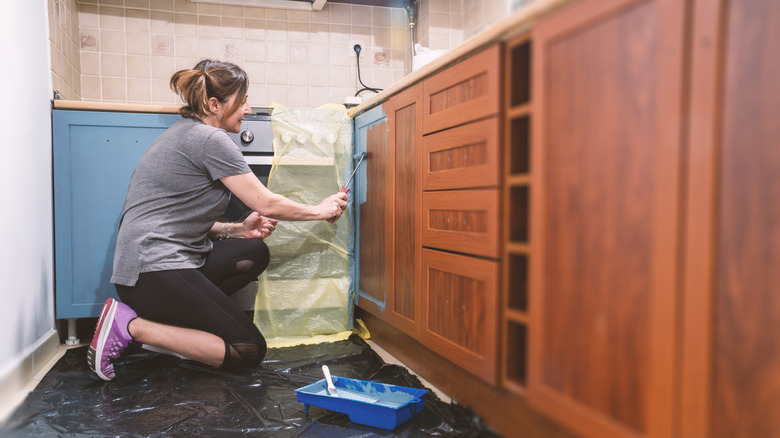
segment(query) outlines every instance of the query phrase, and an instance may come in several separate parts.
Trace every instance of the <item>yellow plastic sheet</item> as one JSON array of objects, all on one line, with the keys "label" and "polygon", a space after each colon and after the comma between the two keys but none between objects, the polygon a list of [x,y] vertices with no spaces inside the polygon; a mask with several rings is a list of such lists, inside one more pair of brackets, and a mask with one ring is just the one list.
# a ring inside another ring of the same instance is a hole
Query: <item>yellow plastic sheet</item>
[{"label": "yellow plastic sheet", "polygon": [[[288,346],[316,342],[343,340],[352,332],[352,311],[350,267],[350,253],[353,233],[350,211],[346,210],[338,222],[316,221],[280,221],[272,235],[265,239],[271,253],[271,264],[259,278],[254,321],[266,338],[270,347]],[[352,167],[352,121],[343,106],[316,109],[276,107],[272,114],[272,128],[274,135],[274,160],[269,177],[268,189],[298,202],[314,205],[340,190]]]}]

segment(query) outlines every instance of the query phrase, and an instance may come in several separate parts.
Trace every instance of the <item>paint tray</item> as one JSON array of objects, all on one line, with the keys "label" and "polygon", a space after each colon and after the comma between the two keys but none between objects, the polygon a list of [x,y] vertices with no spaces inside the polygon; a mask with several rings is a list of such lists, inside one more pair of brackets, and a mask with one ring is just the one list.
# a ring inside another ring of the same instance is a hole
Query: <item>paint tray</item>
[{"label": "paint tray", "polygon": [[295,390],[298,401],[304,403],[306,414],[310,405],[337,412],[347,414],[352,422],[384,429],[391,430],[421,412],[424,408],[425,396],[430,391],[426,390],[333,376],[333,382],[338,394],[332,395],[328,393],[326,380],[324,379]]}]

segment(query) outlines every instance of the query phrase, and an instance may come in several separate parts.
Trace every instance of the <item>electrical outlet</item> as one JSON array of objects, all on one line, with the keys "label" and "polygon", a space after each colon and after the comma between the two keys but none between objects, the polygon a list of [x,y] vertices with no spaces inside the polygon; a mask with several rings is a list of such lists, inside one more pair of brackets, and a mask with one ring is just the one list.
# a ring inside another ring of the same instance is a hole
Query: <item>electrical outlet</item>
[{"label": "electrical outlet", "polygon": [[353,40],[349,42],[349,48],[348,46],[349,53],[351,57],[355,57],[356,55],[354,48],[356,44],[361,46],[360,57],[366,57],[367,47],[364,41],[354,40]]}]

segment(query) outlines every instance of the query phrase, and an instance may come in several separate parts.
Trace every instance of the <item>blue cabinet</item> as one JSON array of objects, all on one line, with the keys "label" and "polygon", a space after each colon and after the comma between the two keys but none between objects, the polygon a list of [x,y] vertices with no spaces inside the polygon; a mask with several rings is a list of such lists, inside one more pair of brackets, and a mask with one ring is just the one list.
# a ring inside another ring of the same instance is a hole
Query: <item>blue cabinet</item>
[{"label": "blue cabinet", "polygon": [[354,267],[357,289],[356,302],[360,307],[378,315],[383,315],[387,303],[389,279],[388,267],[392,256],[392,228],[388,216],[388,190],[389,178],[388,166],[387,119],[380,105],[355,117],[354,124],[354,149],[356,156],[367,152],[366,160],[356,172],[355,181],[354,205],[356,229],[356,250]]},{"label": "blue cabinet", "polygon": [[110,282],[117,229],[130,177],[143,152],[161,133],[181,117],[173,114],[117,113],[82,111],[54,110],[52,114],[53,132],[53,157],[56,319],[97,317],[103,304],[108,297],[116,297],[114,287]]},{"label": "blue cabinet", "polygon": [[357,281],[356,305],[380,318],[385,318],[392,283],[393,249],[394,243],[392,217],[392,177],[393,169],[392,154],[388,147],[388,121],[381,104],[355,117],[355,156],[366,153],[366,159],[355,175],[355,224],[356,222],[354,277]]}]

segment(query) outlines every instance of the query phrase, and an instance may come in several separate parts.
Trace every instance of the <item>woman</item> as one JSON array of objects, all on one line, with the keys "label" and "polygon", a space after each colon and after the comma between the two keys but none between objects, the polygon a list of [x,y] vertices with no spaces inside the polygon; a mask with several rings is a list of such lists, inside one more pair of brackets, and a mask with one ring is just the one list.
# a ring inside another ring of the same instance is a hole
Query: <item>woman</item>
[{"label": "woman", "polygon": [[[89,366],[105,381],[114,378],[113,362],[134,341],[160,348],[214,367],[228,368],[260,365],[267,349],[264,338],[248,316],[228,297],[256,278],[269,264],[269,251],[262,239],[273,231],[277,220],[337,220],[347,205],[345,193],[336,193],[315,206],[300,204],[269,191],[250,170],[241,152],[225,131],[239,133],[242,119],[250,110],[247,101],[247,74],[234,64],[207,60],[190,69],[178,71],[171,77],[170,86],[186,102],[181,111],[183,118],[168,129],[145,152],[132,175],[119,227],[112,280],[122,302],[108,299],[102,311],[88,353]],[[240,224],[216,222],[225,211],[231,192],[254,211]]]}]

